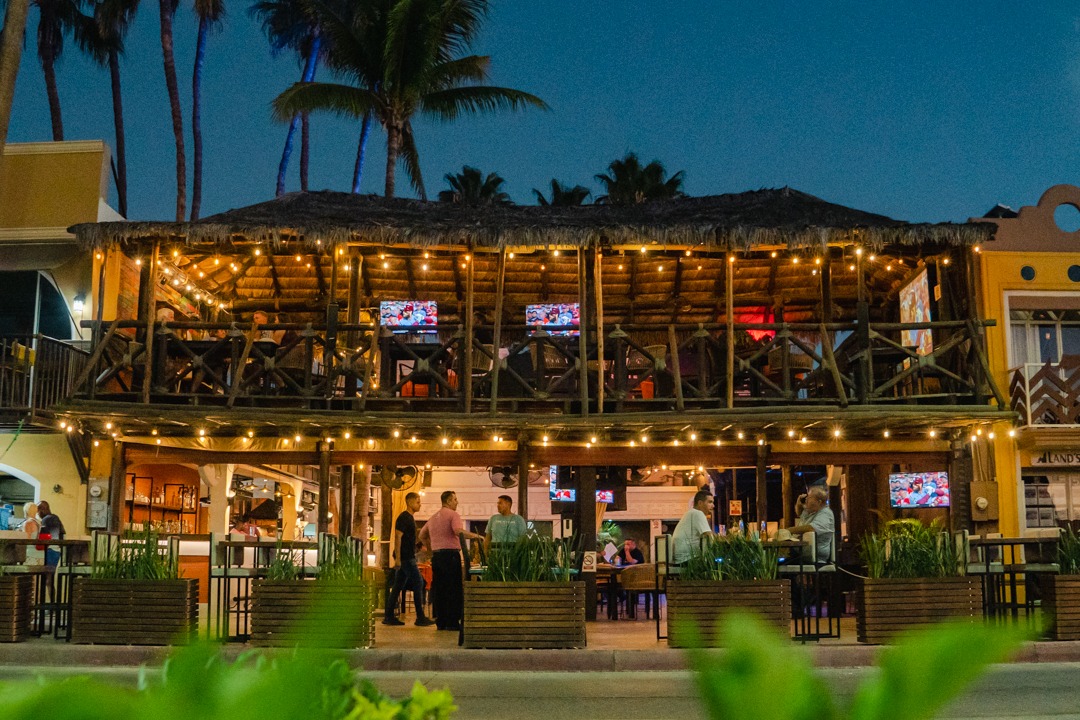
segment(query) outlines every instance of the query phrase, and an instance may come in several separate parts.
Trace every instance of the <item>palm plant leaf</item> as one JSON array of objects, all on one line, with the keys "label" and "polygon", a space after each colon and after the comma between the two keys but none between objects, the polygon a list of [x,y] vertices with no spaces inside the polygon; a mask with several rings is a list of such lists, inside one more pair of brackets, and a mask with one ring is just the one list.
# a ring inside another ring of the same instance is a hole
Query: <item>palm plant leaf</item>
[{"label": "palm plant leaf", "polygon": [[315,83],[295,83],[276,98],[272,104],[274,117],[281,121],[287,121],[296,113],[321,110],[331,112],[339,116],[359,120],[369,109],[379,115],[378,99],[375,94],[363,88],[331,83]]},{"label": "palm plant leaf", "polygon": [[453,120],[465,113],[489,112],[504,109],[516,110],[531,106],[543,109],[550,109],[544,101],[532,94],[507,88],[484,86],[469,86],[447,89],[427,94],[422,98],[421,107],[425,113],[443,120]]},{"label": "palm plant leaf", "polygon": [[422,200],[427,200],[426,190],[421,171],[418,152],[411,122],[404,125],[402,136],[401,157],[412,186]]}]

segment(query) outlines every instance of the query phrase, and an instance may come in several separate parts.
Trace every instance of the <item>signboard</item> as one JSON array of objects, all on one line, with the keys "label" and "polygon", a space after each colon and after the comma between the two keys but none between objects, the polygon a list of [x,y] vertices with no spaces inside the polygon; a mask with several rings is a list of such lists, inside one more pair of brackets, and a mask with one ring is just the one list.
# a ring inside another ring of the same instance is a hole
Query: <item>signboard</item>
[{"label": "signboard", "polygon": [[742,516],[742,500],[730,500],[729,503],[728,516]]},{"label": "signboard", "polygon": [[597,553],[594,551],[585,551],[583,554],[583,561],[581,571],[583,573],[596,573],[596,557]]},{"label": "signboard", "polygon": [[1057,466],[1080,467],[1080,450],[1047,450],[1038,455],[1032,455],[1031,460],[1031,466]]}]

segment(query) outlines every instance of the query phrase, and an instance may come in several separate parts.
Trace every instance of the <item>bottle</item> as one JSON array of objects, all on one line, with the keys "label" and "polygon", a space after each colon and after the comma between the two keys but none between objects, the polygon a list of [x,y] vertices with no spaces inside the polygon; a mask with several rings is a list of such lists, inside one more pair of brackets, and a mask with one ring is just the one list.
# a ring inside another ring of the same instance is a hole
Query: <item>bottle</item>
[{"label": "bottle", "polygon": [[739,534],[745,536],[745,533],[746,529],[744,521],[740,519],[738,529],[739,527]]},{"label": "bottle", "polygon": [[760,521],[760,537],[763,541],[767,539],[767,521]]}]

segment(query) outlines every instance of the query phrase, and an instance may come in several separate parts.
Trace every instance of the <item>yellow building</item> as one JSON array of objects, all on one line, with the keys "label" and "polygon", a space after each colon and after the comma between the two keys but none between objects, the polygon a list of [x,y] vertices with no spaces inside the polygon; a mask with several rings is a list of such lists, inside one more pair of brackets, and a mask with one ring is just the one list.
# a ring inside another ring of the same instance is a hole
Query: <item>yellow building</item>
[{"label": "yellow building", "polygon": [[[46,387],[25,370],[32,359],[55,358],[59,361],[91,340],[79,321],[95,317],[98,279],[103,276],[101,255],[89,256],[66,229],[74,223],[122,219],[107,203],[110,180],[110,149],[101,141],[6,144],[0,166],[0,278],[5,294],[0,313],[0,337],[6,338],[0,366],[7,382],[0,408],[0,502],[15,504],[16,517],[21,517],[22,502],[47,500],[72,536],[85,534],[85,479],[91,469],[80,466],[65,434],[40,428],[40,413],[57,398],[61,388]],[[115,306],[116,291],[105,293]]]},{"label": "yellow building", "polygon": [[1080,231],[1065,231],[1061,226],[1080,209],[1080,188],[1060,184],[1046,191],[1036,206],[1022,208],[1019,212],[997,212],[985,219],[998,225],[995,241],[979,249],[977,266],[982,317],[997,319],[997,326],[987,329],[987,349],[992,372],[1019,417],[1015,426],[999,423],[990,446],[998,487],[999,531],[1008,536],[1032,534],[1069,523],[1080,524]]}]

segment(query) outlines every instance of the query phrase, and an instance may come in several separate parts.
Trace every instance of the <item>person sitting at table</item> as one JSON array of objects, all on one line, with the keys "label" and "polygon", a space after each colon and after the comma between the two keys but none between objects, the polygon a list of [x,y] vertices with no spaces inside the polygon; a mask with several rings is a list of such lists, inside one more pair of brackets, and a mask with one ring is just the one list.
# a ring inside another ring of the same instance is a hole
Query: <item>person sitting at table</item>
[{"label": "person sitting at table", "polygon": [[626,538],[622,547],[616,555],[616,557],[622,566],[639,564],[646,562],[642,552],[637,546],[635,538]]},{"label": "person sitting at table", "polygon": [[270,323],[270,318],[268,313],[261,310],[253,312],[252,321],[256,331],[255,341],[272,341],[280,344],[285,334],[285,330],[275,330],[265,329],[264,326]]},{"label": "person sitting at table", "polygon": [[484,542],[485,552],[490,552],[492,545],[509,545],[514,543],[526,532],[527,528],[525,521],[521,516],[511,512],[512,506],[512,498],[507,495],[500,495],[497,502],[497,513],[490,518],[487,524]]},{"label": "person sitting at table", "polygon": [[[38,539],[41,527],[38,517],[38,506],[32,502],[26,502],[23,507],[25,519],[22,526],[22,529],[28,539]],[[27,546],[25,565],[30,565],[39,566],[44,564],[44,551],[32,546]]]},{"label": "person sitting at table", "polygon": [[[792,535],[799,535],[811,531],[815,533],[816,547],[816,564],[820,566],[830,563],[835,532],[835,519],[832,511],[828,506],[828,489],[823,485],[812,485],[807,492],[799,495],[795,505],[795,512],[798,517],[797,523],[789,529]],[[811,554],[808,547],[803,549],[803,559],[808,560]]]},{"label": "person sitting at table", "polygon": [[673,533],[672,540],[674,547],[674,564],[680,565],[686,562],[700,547],[701,541],[713,537],[709,518],[712,516],[714,505],[713,495],[707,490],[700,490],[694,496],[693,505],[683,516],[678,523]]}]

